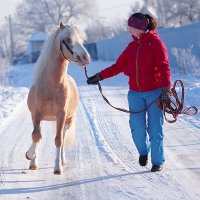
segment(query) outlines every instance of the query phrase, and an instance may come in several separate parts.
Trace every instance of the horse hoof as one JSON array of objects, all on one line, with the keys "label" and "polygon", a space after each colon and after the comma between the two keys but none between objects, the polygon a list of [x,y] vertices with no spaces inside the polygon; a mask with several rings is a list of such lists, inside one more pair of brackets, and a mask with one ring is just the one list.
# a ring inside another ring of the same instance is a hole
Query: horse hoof
[{"label": "horse hoof", "polygon": [[57,175],[61,175],[61,170],[54,170],[54,174]]},{"label": "horse hoof", "polygon": [[37,156],[35,155],[31,158],[28,154],[28,153],[27,151],[25,155],[28,160],[32,160]]},{"label": "horse hoof", "polygon": [[37,168],[37,166],[35,165],[30,165],[29,169],[32,170],[36,170]]},{"label": "horse hoof", "polygon": [[28,156],[28,152],[26,152],[25,156],[27,160],[33,160]]}]

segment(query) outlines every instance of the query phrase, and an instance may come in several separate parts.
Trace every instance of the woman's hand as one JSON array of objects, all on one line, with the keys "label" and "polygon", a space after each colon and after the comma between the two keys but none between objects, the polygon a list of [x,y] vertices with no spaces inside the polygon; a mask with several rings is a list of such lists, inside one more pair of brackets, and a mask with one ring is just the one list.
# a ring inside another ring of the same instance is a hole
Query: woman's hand
[{"label": "woman's hand", "polygon": [[159,97],[160,103],[163,107],[164,104],[169,105],[170,105],[170,96],[171,92],[169,88],[162,88],[162,90],[160,96]]},{"label": "woman's hand", "polygon": [[96,85],[99,81],[103,80],[103,79],[98,72],[97,74],[88,78],[87,81],[88,84]]}]

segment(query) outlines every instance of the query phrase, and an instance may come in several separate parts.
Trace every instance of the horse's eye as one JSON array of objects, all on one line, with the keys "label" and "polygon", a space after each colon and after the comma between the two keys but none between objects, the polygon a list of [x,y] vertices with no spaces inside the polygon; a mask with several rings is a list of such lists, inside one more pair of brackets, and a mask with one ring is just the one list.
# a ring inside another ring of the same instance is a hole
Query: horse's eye
[{"label": "horse's eye", "polygon": [[67,43],[72,43],[72,40],[69,38],[67,38],[66,42],[67,40]]}]

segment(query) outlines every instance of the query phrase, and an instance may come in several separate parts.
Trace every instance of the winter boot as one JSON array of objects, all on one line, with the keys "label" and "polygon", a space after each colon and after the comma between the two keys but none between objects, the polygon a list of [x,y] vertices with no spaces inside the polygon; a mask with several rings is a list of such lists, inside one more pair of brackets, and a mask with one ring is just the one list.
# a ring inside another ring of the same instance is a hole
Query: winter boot
[{"label": "winter boot", "polygon": [[139,158],[139,162],[140,166],[146,166],[148,163],[148,155],[140,155]]},{"label": "winter boot", "polygon": [[163,165],[153,165],[151,169],[151,172],[157,172],[161,171],[163,167],[161,166]]}]

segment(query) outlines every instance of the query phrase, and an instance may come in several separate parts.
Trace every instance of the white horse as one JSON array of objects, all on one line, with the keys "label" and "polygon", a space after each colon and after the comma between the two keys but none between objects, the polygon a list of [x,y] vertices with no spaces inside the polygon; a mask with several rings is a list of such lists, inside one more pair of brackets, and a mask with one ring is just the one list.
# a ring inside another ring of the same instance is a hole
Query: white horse
[{"label": "white horse", "polygon": [[[83,33],[75,26],[64,25],[61,21],[59,28],[54,32],[50,36],[46,41],[36,64],[36,71],[33,84],[29,92],[27,103],[31,113],[33,125],[32,140],[32,144],[26,154],[27,159],[31,160],[29,169],[34,170],[38,168],[38,163],[37,159],[38,155],[38,149],[39,143],[42,137],[40,124],[42,120],[52,121],[56,121],[56,135],[55,139],[56,151],[54,174],[62,174],[62,167],[65,163],[64,145],[67,134],[73,134],[75,125],[75,115],[78,104],[78,90],[75,81],[67,73],[69,61],[71,61],[83,67],[89,64],[90,60],[90,55],[84,47],[83,44],[85,37]],[[70,140],[65,142],[70,143]]]}]

